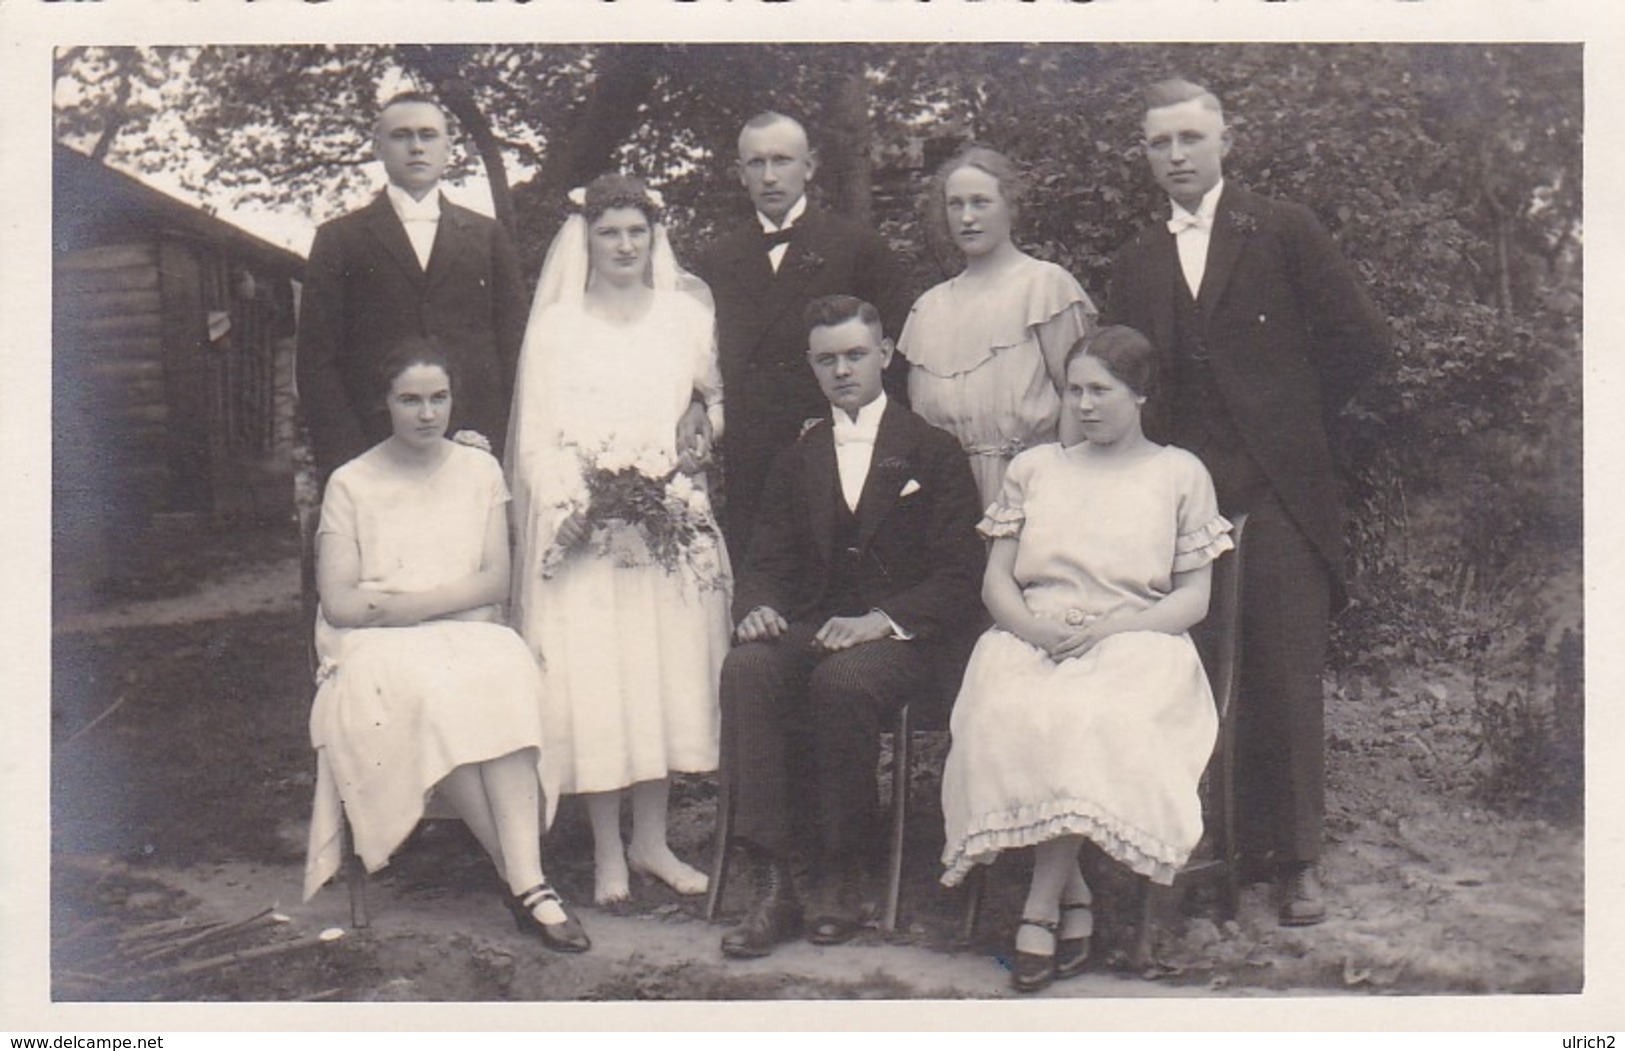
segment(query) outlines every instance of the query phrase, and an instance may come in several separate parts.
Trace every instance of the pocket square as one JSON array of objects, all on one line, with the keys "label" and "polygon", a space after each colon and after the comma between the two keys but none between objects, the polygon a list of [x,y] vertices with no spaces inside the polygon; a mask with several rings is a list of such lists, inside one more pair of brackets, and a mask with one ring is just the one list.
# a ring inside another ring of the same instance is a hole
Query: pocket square
[{"label": "pocket square", "polygon": [[902,488],[899,494],[899,498],[907,497],[921,490],[921,484],[916,479],[909,479]]}]

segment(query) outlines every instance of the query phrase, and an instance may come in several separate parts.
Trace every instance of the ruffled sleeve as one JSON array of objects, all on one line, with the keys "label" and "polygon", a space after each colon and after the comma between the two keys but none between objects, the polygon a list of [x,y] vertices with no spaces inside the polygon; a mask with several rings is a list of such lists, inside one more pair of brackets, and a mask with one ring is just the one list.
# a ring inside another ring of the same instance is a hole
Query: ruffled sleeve
[{"label": "ruffled sleeve", "polygon": [[929,289],[913,306],[898,344],[898,350],[913,365],[941,378],[970,373],[1006,349],[1037,341],[1045,352],[1063,356],[1077,338],[1091,329],[1098,312],[1078,282],[1059,265],[1029,258],[1024,265],[1013,271],[996,292],[997,309],[984,309],[988,293],[965,300],[954,279]]},{"label": "ruffled sleeve", "polygon": [[1174,573],[1185,572],[1207,565],[1234,546],[1231,536],[1232,524],[1220,514],[1211,476],[1195,455],[1179,450],[1183,465],[1180,481],[1179,512],[1173,569]]},{"label": "ruffled sleeve", "polygon": [[976,530],[987,539],[1019,538],[1025,521],[1025,497],[1036,455],[1046,451],[1041,448],[1022,453],[1014,459],[1005,475],[998,498],[987,507]]}]

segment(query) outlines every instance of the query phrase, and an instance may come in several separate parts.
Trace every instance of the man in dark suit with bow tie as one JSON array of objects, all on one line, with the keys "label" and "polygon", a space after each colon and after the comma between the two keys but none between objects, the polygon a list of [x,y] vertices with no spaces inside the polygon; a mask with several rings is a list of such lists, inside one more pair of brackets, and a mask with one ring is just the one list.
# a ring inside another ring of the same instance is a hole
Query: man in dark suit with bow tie
[{"label": "man in dark suit with bow tie", "polygon": [[976,487],[957,441],[884,395],[882,376],[894,353],[874,306],[848,295],[815,299],[805,311],[809,364],[827,401],[817,421],[773,461],[753,539],[734,593],[737,644],[725,661],[721,679],[723,742],[735,805],[734,836],[756,865],[756,898],[743,923],[724,937],[722,948],[728,956],[759,957],[803,930],[804,910],[792,881],[790,858],[798,844],[792,821],[792,797],[809,799],[817,828],[812,850],[817,889],[808,937],[820,945],[845,941],[864,921],[879,832],[875,782],[879,733],[889,715],[936,686],[934,659],[960,626],[977,622],[984,547],[975,529],[980,513]]},{"label": "man in dark suit with bow tie", "polygon": [[874,231],[812,205],[804,192],[817,167],[804,128],[791,118],[770,111],[748,120],[739,137],[739,176],[756,209],[755,221],[717,242],[701,258],[695,270],[709,286],[716,303],[719,357],[724,383],[727,428],[722,441],[726,534],[732,550],[746,552],[761,491],[774,456],[796,439],[805,420],[828,410],[806,366],[802,314],[809,301],[828,294],[852,294],[877,306],[886,336],[896,338],[912,302],[904,275],[893,254]]},{"label": "man in dark suit with bow tie", "polygon": [[1162,358],[1164,382],[1147,409],[1148,434],[1197,453],[1212,473],[1224,514],[1249,513],[1242,616],[1242,667],[1238,711],[1239,840],[1245,854],[1274,864],[1281,924],[1318,924],[1326,914],[1319,869],[1324,817],[1323,673],[1331,612],[1343,603],[1344,552],[1338,484],[1329,437],[1336,420],[1387,351],[1385,323],[1329,235],[1303,206],[1261,197],[1223,179],[1222,162],[1232,143],[1218,99],[1198,85],[1172,79],[1146,91],[1145,146],[1153,176],[1171,200],[1172,219],[1143,231],[1119,252],[1112,267],[1108,316],[1148,334]]},{"label": "man in dark suit with bow tie", "polygon": [[411,92],[394,96],[382,107],[374,129],[374,146],[390,184],[369,206],[320,226],[310,253],[302,295],[297,354],[298,392],[320,478],[391,434],[375,371],[382,356],[408,336],[431,336],[449,355],[456,373],[452,430],[473,429],[488,438],[496,455],[502,454],[516,363],[526,321],[527,306],[512,241],[498,222],[451,203],[438,190],[451,150],[445,111],[427,95]]}]

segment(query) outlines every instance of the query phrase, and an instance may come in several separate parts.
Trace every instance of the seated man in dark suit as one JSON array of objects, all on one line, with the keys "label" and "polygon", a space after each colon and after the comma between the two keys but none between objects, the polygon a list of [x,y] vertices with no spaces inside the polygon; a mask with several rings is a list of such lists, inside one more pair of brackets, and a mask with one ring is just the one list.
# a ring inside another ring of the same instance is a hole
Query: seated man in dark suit
[{"label": "seated man in dark suit", "polygon": [[839,294],[815,300],[806,308],[810,365],[833,409],[778,456],[768,479],[734,601],[737,645],[724,663],[721,680],[723,739],[735,794],[735,834],[756,865],[756,897],[744,922],[722,939],[727,956],[760,957],[803,930],[804,909],[793,885],[789,857],[800,844],[792,826],[792,796],[807,800],[816,824],[816,841],[808,844],[817,884],[809,939],[824,945],[846,940],[862,925],[879,831],[875,781],[880,727],[901,705],[935,686],[934,653],[962,622],[977,620],[985,548],[974,529],[980,514],[976,487],[957,441],[885,397],[881,379],[894,351],[872,304]]}]

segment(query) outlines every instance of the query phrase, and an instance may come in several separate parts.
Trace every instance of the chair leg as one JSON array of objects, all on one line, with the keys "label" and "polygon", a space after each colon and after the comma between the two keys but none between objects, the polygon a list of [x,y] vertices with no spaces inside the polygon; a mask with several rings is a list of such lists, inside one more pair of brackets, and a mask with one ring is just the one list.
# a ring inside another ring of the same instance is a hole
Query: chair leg
[{"label": "chair leg", "polygon": [[988,866],[977,865],[968,873],[964,883],[966,898],[966,906],[961,929],[961,943],[966,944],[972,943],[982,910],[988,876]]},{"label": "chair leg", "polygon": [[364,863],[354,849],[353,838],[347,818],[342,820],[341,847],[345,857],[345,874],[349,898],[352,928],[359,930],[371,926],[367,898],[367,874]]},{"label": "chair leg", "polygon": [[1222,908],[1225,919],[1235,919],[1240,910],[1240,854],[1236,832],[1236,797],[1235,793],[1233,723],[1220,731],[1224,734],[1221,744],[1221,765],[1218,788],[1222,813],[1223,835],[1219,845],[1224,861],[1222,880]]},{"label": "chair leg", "polygon": [[727,769],[721,769],[718,774],[718,789],[716,823],[704,917],[707,922],[714,922],[722,904],[727,876],[733,824],[733,799]]},{"label": "chair leg", "polygon": [[901,879],[910,770],[912,766],[909,708],[905,703],[898,711],[893,731],[892,808],[890,846],[887,875],[888,883],[887,895],[881,924],[882,930],[889,933],[896,930],[900,911]]}]

